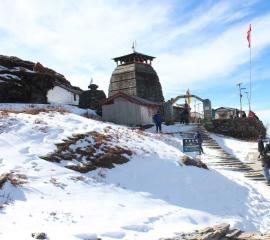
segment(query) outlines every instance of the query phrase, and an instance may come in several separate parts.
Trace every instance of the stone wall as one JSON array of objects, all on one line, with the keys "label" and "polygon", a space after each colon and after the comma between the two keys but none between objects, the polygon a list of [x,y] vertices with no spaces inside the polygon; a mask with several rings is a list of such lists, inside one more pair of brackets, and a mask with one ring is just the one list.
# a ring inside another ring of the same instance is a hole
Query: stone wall
[{"label": "stone wall", "polygon": [[92,84],[89,86],[90,90],[84,91],[80,96],[79,103],[79,107],[82,108],[86,108],[96,110],[99,115],[103,114],[102,113],[102,100],[103,102],[106,98],[105,92],[101,90],[97,90],[98,86],[94,84]]},{"label": "stone wall", "polygon": [[265,136],[266,134],[266,129],[262,122],[261,121],[256,119],[257,118],[240,118],[236,119],[217,119],[212,121],[212,125],[206,125],[207,130],[218,134],[223,134],[223,135],[241,139],[246,140],[255,140],[261,135]]},{"label": "stone wall", "polygon": [[151,101],[158,102],[163,102],[164,100],[162,89],[159,79],[157,74],[151,65],[147,64],[139,63],[132,63],[130,64],[120,65],[116,67],[116,68],[112,74],[110,82],[109,91],[109,97],[118,92],[121,91],[127,94],[137,96]]}]

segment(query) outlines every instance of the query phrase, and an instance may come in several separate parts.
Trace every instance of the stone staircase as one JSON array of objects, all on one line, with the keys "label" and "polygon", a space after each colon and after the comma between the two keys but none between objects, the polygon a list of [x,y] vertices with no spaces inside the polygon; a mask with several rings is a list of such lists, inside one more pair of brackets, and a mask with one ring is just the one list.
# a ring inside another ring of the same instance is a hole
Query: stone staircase
[{"label": "stone staircase", "polygon": [[218,144],[215,140],[210,137],[208,131],[202,126],[197,126],[197,131],[198,129],[201,133],[204,140],[203,142],[203,146],[205,149],[209,149],[214,150],[214,151],[216,155],[210,156],[205,158],[205,162],[209,167],[214,166],[212,167],[219,168],[234,171],[236,171],[244,173],[244,176],[252,180],[257,181],[263,182],[267,183],[262,173],[262,169],[261,164],[257,159],[257,156],[253,156],[255,161],[251,162],[243,162],[238,159],[232,155],[224,151]]}]

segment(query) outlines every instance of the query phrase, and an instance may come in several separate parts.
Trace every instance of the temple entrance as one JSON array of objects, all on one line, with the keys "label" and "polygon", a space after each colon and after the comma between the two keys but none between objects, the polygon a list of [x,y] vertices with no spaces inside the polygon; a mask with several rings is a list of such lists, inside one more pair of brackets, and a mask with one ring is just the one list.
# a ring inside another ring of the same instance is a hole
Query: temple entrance
[{"label": "temple entrance", "polygon": [[205,123],[211,123],[212,119],[212,114],[211,101],[208,99],[203,99],[195,95],[191,95],[180,95],[164,103],[164,112],[165,122],[171,123],[175,121],[177,112],[174,108],[174,106],[179,99],[183,99],[194,98],[198,100],[202,103],[203,113],[202,121]]}]

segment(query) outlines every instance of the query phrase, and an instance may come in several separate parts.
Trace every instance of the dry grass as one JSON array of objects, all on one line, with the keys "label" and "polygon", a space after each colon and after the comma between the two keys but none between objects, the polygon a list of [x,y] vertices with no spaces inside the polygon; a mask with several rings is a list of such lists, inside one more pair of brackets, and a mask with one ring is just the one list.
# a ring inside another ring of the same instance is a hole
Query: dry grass
[{"label": "dry grass", "polygon": [[[128,149],[117,146],[112,146],[111,144],[112,136],[103,134],[94,131],[86,134],[78,134],[71,137],[66,140],[62,143],[56,144],[57,150],[50,154],[41,158],[48,161],[55,162],[60,162],[63,160],[69,161],[74,160],[81,162],[77,164],[68,164],[64,167],[83,173],[86,173],[90,171],[96,170],[98,168],[113,168],[115,164],[121,164],[125,163],[129,161],[128,156],[132,156],[132,152]],[[81,141],[87,143],[87,146],[83,147],[72,148],[71,146],[77,145],[78,146]],[[117,135],[113,136],[114,140],[121,136]]]},{"label": "dry grass", "polygon": [[58,112],[61,113],[70,113],[66,109],[58,107],[56,108],[31,108],[18,110],[12,109],[4,109],[0,111],[0,118],[2,114],[4,116],[9,114],[10,113],[16,113],[14,114],[22,113],[34,115],[38,115],[40,113]]}]

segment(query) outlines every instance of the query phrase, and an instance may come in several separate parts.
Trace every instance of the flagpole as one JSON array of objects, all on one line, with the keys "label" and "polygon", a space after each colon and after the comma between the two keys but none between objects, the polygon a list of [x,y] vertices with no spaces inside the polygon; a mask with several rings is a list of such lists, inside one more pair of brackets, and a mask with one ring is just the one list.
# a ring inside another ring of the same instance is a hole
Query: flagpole
[{"label": "flagpole", "polygon": [[249,99],[250,97],[249,106],[249,111],[251,111],[251,95],[252,97],[251,90],[251,43],[250,46],[250,92],[249,90],[250,94]]}]

